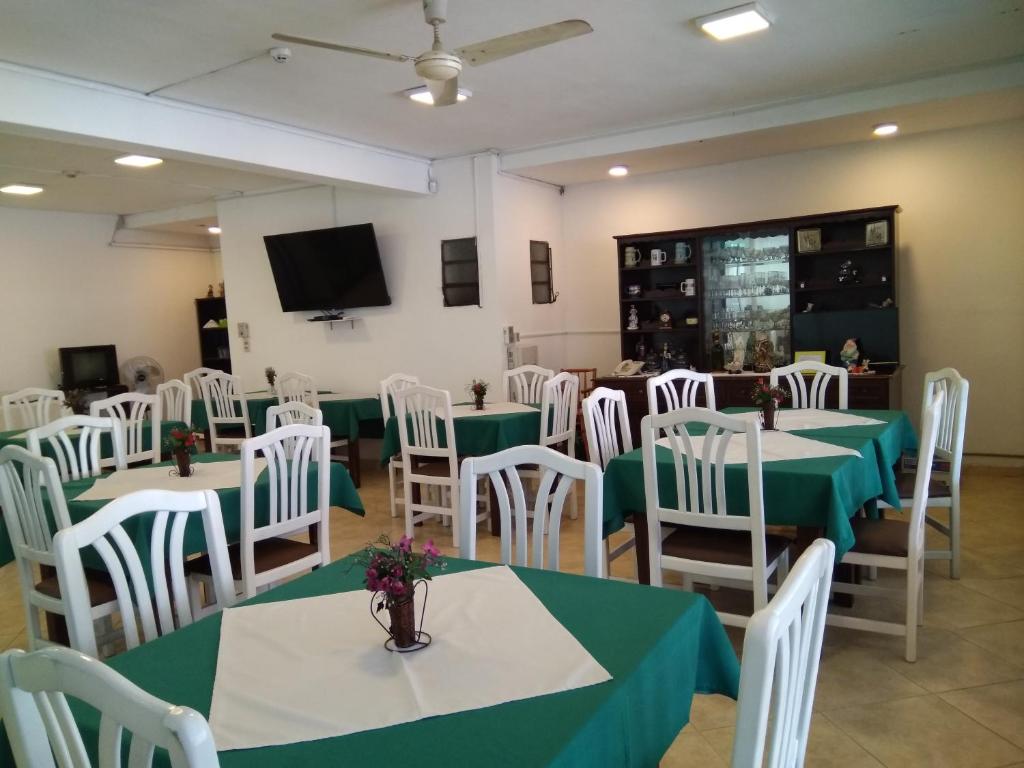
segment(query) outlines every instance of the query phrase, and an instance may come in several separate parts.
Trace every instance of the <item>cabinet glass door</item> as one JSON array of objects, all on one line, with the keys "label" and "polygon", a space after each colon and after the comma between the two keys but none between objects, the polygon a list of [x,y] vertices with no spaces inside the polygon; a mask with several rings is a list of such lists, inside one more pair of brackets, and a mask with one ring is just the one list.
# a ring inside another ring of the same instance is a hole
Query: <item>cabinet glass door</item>
[{"label": "cabinet glass door", "polygon": [[775,365],[784,365],[790,360],[790,260],[788,231],[783,230],[751,233],[733,232],[704,238],[702,245],[704,264],[705,349],[712,350],[716,331],[724,348],[724,363],[741,362],[748,370],[753,364],[755,346],[768,341]]}]

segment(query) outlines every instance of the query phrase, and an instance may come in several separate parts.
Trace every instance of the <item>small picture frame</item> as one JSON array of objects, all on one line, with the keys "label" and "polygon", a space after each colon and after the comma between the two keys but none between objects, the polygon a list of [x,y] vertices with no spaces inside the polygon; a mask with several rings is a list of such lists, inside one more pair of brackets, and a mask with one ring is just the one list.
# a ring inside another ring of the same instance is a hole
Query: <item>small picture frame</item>
[{"label": "small picture frame", "polygon": [[888,221],[883,220],[866,223],[865,232],[865,245],[868,247],[877,247],[887,245],[889,241],[889,234]]},{"label": "small picture frame", "polygon": [[[827,352],[824,350],[795,350],[793,355],[794,363],[805,361],[811,361],[818,362],[822,364],[826,363]],[[802,370],[801,373],[806,374],[814,374],[813,370]]]},{"label": "small picture frame", "polygon": [[806,253],[819,252],[821,249],[821,228],[797,229],[797,249],[798,253]]}]

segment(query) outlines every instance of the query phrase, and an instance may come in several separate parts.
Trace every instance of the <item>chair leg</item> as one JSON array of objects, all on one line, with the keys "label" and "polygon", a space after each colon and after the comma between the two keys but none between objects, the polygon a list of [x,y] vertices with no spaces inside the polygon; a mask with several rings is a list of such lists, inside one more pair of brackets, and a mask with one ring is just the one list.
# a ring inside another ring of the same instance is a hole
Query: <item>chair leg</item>
[{"label": "chair leg", "polygon": [[570,519],[575,520],[578,518],[578,509],[576,481],[574,481],[571,489],[570,508]]},{"label": "chair leg", "polygon": [[690,574],[684,573],[682,576],[682,590],[689,592],[694,592],[694,583],[693,578]]},{"label": "chair leg", "polygon": [[787,548],[778,558],[778,564],[776,568],[776,582],[777,586],[781,586],[784,581],[788,576],[789,570],[789,552]]},{"label": "chair leg", "polygon": [[950,569],[950,579],[960,579],[960,561],[961,557],[960,534],[960,507],[959,488],[954,488],[952,494],[952,504],[950,508],[949,526],[950,530],[950,548],[951,552]]},{"label": "chair leg", "polygon": [[396,475],[397,471],[392,461],[388,461],[389,490],[390,512],[392,518],[398,517],[396,494]]},{"label": "chair leg", "polygon": [[906,634],[905,656],[906,662],[915,662],[917,653],[917,635],[919,602],[922,596],[921,590],[920,569],[918,562],[908,563],[906,601],[906,620],[905,624]]}]

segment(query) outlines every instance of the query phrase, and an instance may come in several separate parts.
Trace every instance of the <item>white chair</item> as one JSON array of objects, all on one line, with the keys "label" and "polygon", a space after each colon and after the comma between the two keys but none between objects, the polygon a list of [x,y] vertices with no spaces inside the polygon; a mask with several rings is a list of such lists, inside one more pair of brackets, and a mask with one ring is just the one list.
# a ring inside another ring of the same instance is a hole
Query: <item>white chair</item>
[{"label": "white chair", "polygon": [[[312,377],[301,373],[293,372],[287,372],[277,377],[275,384],[275,390],[279,406],[298,402],[319,410],[320,406],[317,387]],[[331,447],[332,456],[336,449],[346,448],[350,445],[348,438],[332,438]],[[351,467],[351,455],[339,454],[335,456],[349,465],[355,476],[355,469]]]},{"label": "white chair", "polygon": [[29,451],[38,456],[44,455],[44,449],[54,454],[62,483],[100,475],[105,465],[101,457],[101,445],[104,434],[110,434],[114,469],[125,469],[126,463],[121,430],[114,419],[90,416],[67,416],[26,432],[26,444]]},{"label": "white chair", "polygon": [[37,388],[27,388],[5,395],[1,399],[5,430],[29,429],[45,425],[63,414],[65,403],[65,396],[62,391]]},{"label": "white chair", "polygon": [[[35,649],[50,643],[43,635],[39,612],[64,616],[65,609],[59,580],[55,574],[43,576],[42,568],[54,569],[53,537],[56,532],[71,525],[57,468],[52,459],[39,457],[19,446],[9,445],[0,450],[0,503],[14,554],[25,612],[29,647]],[[107,574],[90,570],[85,573],[93,620],[109,615],[116,610],[115,593]]]},{"label": "white chair", "polygon": [[[90,415],[94,417],[105,417],[113,419],[121,434],[125,463],[130,464],[141,462],[158,463],[161,457],[160,443],[161,437],[161,419],[160,398],[156,395],[150,395],[138,393],[125,393],[90,403]],[[117,465],[115,457],[101,457],[101,466],[108,467]],[[146,429],[149,425],[148,448]]]},{"label": "white chair", "polygon": [[180,380],[175,379],[159,384],[156,389],[156,395],[160,399],[161,411],[161,420],[181,422],[189,426],[192,422],[191,408],[193,397],[193,392],[191,388]]},{"label": "white chair", "polygon": [[[72,647],[93,656],[97,656],[97,645],[82,556],[82,549],[89,549],[99,556],[112,581],[126,646],[130,649],[192,623],[196,617],[190,604],[185,568],[184,534],[191,515],[201,515],[208,559],[213,563],[213,580],[219,607],[234,605],[235,594],[231,584],[222,514],[215,491],[187,491],[141,490],[124,495],[108,503],[83,521],[57,532],[53,544],[58,577],[64,592],[69,639]],[[137,551],[135,540],[126,532],[123,523],[138,516],[147,516],[151,544],[146,552]]]},{"label": "white chair", "polygon": [[[396,373],[389,376],[380,382],[380,396],[383,420],[385,426],[392,415],[392,410],[396,394],[407,387],[420,384],[420,380],[417,376],[400,373]],[[399,504],[404,505],[404,497],[397,494],[397,476],[399,472],[404,472],[404,465],[399,454],[390,458],[388,464],[390,511],[392,519],[398,516],[397,508]]]},{"label": "white chair", "polygon": [[199,400],[203,399],[203,395],[201,385],[201,379],[205,376],[223,373],[223,370],[207,367],[200,367],[188,372],[183,375],[183,382],[190,388],[192,395],[192,399]]},{"label": "white chair", "polygon": [[923,619],[924,577],[924,522],[928,500],[928,489],[945,394],[939,389],[927,405],[923,419],[914,494],[909,520],[858,518],[851,520],[856,541],[840,562],[860,566],[906,571],[906,582],[904,588],[896,589],[860,584],[833,583],[833,591],[859,595],[875,595],[890,598],[903,592],[905,600],[905,622],[898,623],[866,619],[854,616],[830,614],[827,619],[829,624],[853,629],[905,636],[905,659],[909,662],[916,661],[917,626]]},{"label": "white chair", "polygon": [[[559,570],[559,535],[565,502],[576,481],[584,482],[584,573],[598,578],[606,575],[601,544],[603,519],[602,498],[603,471],[594,464],[568,457],[552,449],[539,446],[520,445],[486,457],[464,458],[461,470],[461,485],[459,550],[461,558],[476,559],[476,528],[474,512],[477,508],[478,479],[488,478],[497,498],[500,517],[501,563]],[[532,508],[528,504],[522,478],[524,466],[532,472],[539,471],[540,479]],[[532,517],[532,544],[528,544],[529,517]],[[513,554],[513,530],[515,541]]]},{"label": "white chair", "polygon": [[[702,575],[717,581],[739,581],[752,586],[755,612],[767,604],[767,580],[775,572],[780,585],[788,572],[788,539],[764,533],[761,440],[759,425],[702,408],[676,410],[662,415],[644,417],[641,428],[643,466],[648,532],[651,585],[662,586],[662,568],[684,574],[684,588],[688,588],[692,577]],[[725,487],[726,451],[734,435],[741,435],[745,445],[749,515],[728,515]],[[676,507],[661,504],[656,460],[656,441],[672,454]],[[744,627],[749,618],[739,614],[719,612],[721,622]],[[708,428],[702,436],[691,436],[687,430],[689,423],[707,424]],[[680,526],[662,541],[661,523]]]},{"label": "white chair", "polygon": [[[251,597],[278,581],[330,563],[329,521],[330,509],[330,470],[329,455],[330,431],[327,426],[295,425],[281,427],[245,441],[241,448],[241,543],[229,546],[231,575],[242,597]],[[194,585],[204,583],[208,602],[211,596],[209,581],[214,563],[205,555],[188,562]],[[256,496],[268,499],[266,520],[256,518]],[[315,491],[310,493],[310,466],[318,466]],[[256,480],[265,471],[270,488],[258,489]],[[266,460],[266,469],[256,463],[258,459]],[[293,536],[305,536],[309,541],[296,540]]]},{"label": "white chair", "polygon": [[[673,369],[663,374],[647,379],[646,386],[649,413],[655,415],[682,408],[691,408],[698,407],[697,398],[700,388],[704,387],[706,407],[716,411],[716,406],[713,376],[709,373],[699,373],[685,369]],[[659,407],[660,402],[665,407]]]},{"label": "white chair", "polygon": [[[928,487],[927,508],[949,508],[948,525],[938,519],[926,514],[925,522],[949,539],[949,549],[925,551],[925,559],[950,559],[950,579],[960,579],[960,481],[969,388],[969,382],[952,367],[926,374],[922,410],[926,410],[937,391],[944,392],[943,407],[937,427],[935,456],[941,461],[948,463],[948,471],[940,472],[933,470]],[[914,494],[914,474],[900,473],[898,485],[902,510],[912,508]],[[878,506],[888,508],[888,504],[879,499]]]},{"label": "white chair", "polygon": [[[771,386],[778,386],[780,381],[784,379],[791,396],[791,407],[795,409],[824,409],[826,405],[826,393],[832,378],[838,378],[838,409],[848,409],[848,391],[849,375],[846,368],[827,365],[816,361],[806,360],[781,367],[773,368],[770,373],[769,381]],[[814,371],[809,390],[803,371]]]},{"label": "white chair", "polygon": [[28,653],[13,649],[0,655],[0,713],[7,728],[15,764],[27,768],[52,768],[58,764],[62,766],[92,766],[89,754],[66,697],[79,700],[100,713],[99,731],[97,735],[98,766],[122,765],[122,731],[130,732],[129,763],[132,768],[152,766],[154,748],[166,752],[172,768],[216,768],[219,764],[215,743],[208,724],[201,714],[189,708],[172,705],[149,694],[95,658],[64,648],[52,647]]},{"label": "white chair", "polygon": [[[281,426],[301,425],[322,426],[323,422],[323,415],[321,410],[311,407],[304,402],[298,401],[293,401],[282,405],[272,406],[267,409],[266,417],[265,432],[269,433]],[[296,444],[295,439],[289,438],[285,443],[286,456],[290,459],[294,455]],[[314,461],[318,457],[314,456]]]},{"label": "white chair", "polygon": [[[575,458],[579,378],[574,374],[562,372],[544,381],[541,386],[541,424],[539,444],[544,447],[550,447],[571,457]],[[578,516],[578,508],[576,495],[573,489],[570,504],[570,517],[575,520]],[[526,471],[525,476],[537,477]]]},{"label": "white chair", "polygon": [[[589,461],[597,465],[604,471],[612,458],[633,451],[625,393],[621,390],[598,387],[582,403],[583,417]],[[635,531],[631,522],[623,525],[629,539],[612,550],[609,541],[605,538],[605,571],[611,562],[635,546]]]},{"label": "white chair", "polygon": [[248,404],[239,378],[222,372],[217,372],[201,377],[200,382],[210,433],[211,452],[218,453],[221,448],[239,448],[243,441],[251,437],[251,428],[248,410]]},{"label": "white chair", "polygon": [[819,538],[805,550],[770,603],[751,617],[744,638],[736,724],[731,764],[732,768],[796,768],[803,765],[807,746],[835,552],[834,543]]},{"label": "white chair", "polygon": [[504,397],[506,401],[527,404],[540,402],[543,384],[554,376],[554,371],[534,365],[523,365],[503,372],[503,385]]},{"label": "white chair", "polygon": [[[454,544],[459,542],[459,478],[450,392],[421,385],[411,385],[397,392],[395,399],[396,416],[401,447],[406,536],[413,538],[416,524],[433,515],[451,519]],[[438,491],[438,504],[430,503],[428,489]],[[413,492],[413,485],[417,486],[418,497]],[[442,430],[437,429],[440,421]]]}]

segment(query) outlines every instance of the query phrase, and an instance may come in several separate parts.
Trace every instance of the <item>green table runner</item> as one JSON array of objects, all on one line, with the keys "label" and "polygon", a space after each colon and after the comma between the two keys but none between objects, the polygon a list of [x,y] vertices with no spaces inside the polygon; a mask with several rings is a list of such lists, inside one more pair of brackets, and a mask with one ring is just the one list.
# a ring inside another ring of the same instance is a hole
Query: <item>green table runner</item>
[{"label": "green table runner", "polygon": [[[456,417],[453,422],[458,454],[462,456],[482,456],[489,455],[514,446],[540,443],[540,416],[539,405],[536,412],[501,413]],[[391,416],[385,425],[381,454],[381,466],[386,465],[391,457],[399,454],[401,450],[396,416]],[[446,447],[443,420],[438,419],[438,430],[442,447]]]},{"label": "green table runner", "polygon": [[[378,422],[375,430],[371,424],[369,431],[372,434],[381,430],[382,414],[379,397],[359,397],[342,400],[325,400],[320,402],[320,409],[323,414],[324,424],[330,428],[332,439],[357,439],[368,427],[361,422]],[[266,426],[266,412],[272,406],[278,404],[275,396],[248,399],[247,406],[253,435],[264,434]],[[209,428],[204,402],[200,400],[192,400],[192,422],[195,429],[203,431]]]},{"label": "green table runner", "polygon": [[[463,766],[584,766],[588,768],[655,765],[688,720],[693,693],[737,695],[739,667],[734,651],[712,607],[702,595],[524,568],[513,569],[553,614],[614,677],[608,683],[341,737],[275,747],[223,752],[218,757],[223,768],[273,766],[374,766],[390,755],[421,768]],[[110,660],[108,664],[157,697],[209,714],[220,636],[221,615],[215,615]],[[362,574],[347,558],[257,597],[249,602],[269,602],[361,589]],[[81,713],[88,748],[95,748],[96,720],[93,712]],[[455,572],[489,565],[450,558],[449,570]],[[360,691],[345,691],[346,695],[360,696]],[[429,604],[425,624],[430,628]]]}]

